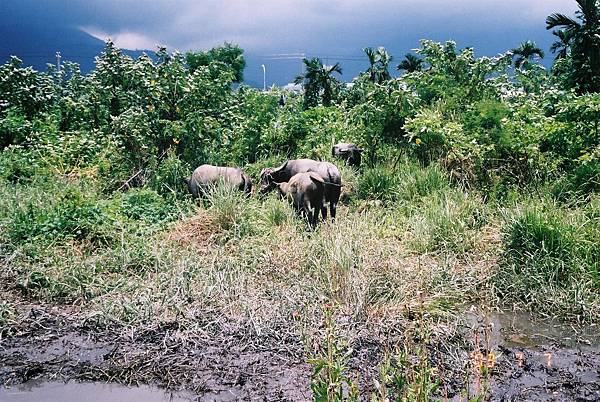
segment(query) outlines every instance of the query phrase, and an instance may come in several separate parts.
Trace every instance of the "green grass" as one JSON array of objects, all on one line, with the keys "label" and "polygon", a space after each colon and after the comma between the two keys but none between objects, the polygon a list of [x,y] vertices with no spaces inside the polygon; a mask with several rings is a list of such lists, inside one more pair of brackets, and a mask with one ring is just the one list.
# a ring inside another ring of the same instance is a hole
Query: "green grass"
[{"label": "green grass", "polygon": [[[345,186],[337,220],[320,224],[313,232],[277,194],[247,198],[240,192],[219,184],[202,199],[144,188],[106,195],[93,179],[52,176],[25,182],[4,182],[0,189],[0,238],[2,249],[13,254],[11,265],[17,286],[27,295],[48,303],[78,303],[100,320],[137,328],[177,321],[182,329],[207,331],[215,335],[228,330],[247,336],[280,336],[298,340],[301,334],[322,332],[324,302],[336,304],[337,335],[349,345],[362,336],[389,336],[390,348],[398,346],[392,331],[414,327],[414,312],[427,322],[427,333],[436,334],[435,342],[446,342],[460,331],[455,323],[466,304],[477,301],[494,307],[519,306],[538,313],[589,322],[599,321],[600,200],[593,197],[587,205],[571,208],[543,199],[516,196],[512,204],[485,203],[481,195],[452,186],[443,171],[435,165],[424,167],[407,160],[360,171],[342,166]],[[409,383],[392,392],[428,395],[433,390],[417,388],[423,377],[428,388],[437,384],[425,345],[420,340],[402,352],[403,362],[393,375]],[[10,325],[12,306],[0,306],[0,325]]]},{"label": "green grass", "polygon": [[380,200],[388,204],[399,202],[409,203],[422,197],[441,191],[449,189],[450,185],[447,175],[436,165],[422,167],[418,163],[402,157],[400,160],[376,166],[372,168],[365,167],[359,176],[357,182],[357,194],[359,198]]},{"label": "green grass", "polygon": [[598,297],[600,253],[598,242],[600,238],[600,227],[598,223],[598,202],[594,201],[584,208],[575,209],[563,206],[547,200],[531,200],[524,205],[504,212],[503,252],[499,265],[496,281],[500,294],[507,300],[524,303],[533,309],[544,314],[574,317],[581,319],[589,319],[598,315]]}]

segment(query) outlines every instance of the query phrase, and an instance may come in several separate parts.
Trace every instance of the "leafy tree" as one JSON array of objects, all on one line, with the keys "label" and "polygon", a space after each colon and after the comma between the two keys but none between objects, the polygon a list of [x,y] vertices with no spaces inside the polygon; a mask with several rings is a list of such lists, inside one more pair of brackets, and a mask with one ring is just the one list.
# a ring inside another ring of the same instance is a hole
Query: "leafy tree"
[{"label": "leafy tree", "polygon": [[206,66],[213,62],[222,62],[231,68],[235,75],[235,82],[243,82],[243,72],[246,66],[246,62],[243,53],[244,51],[238,46],[226,42],[224,45],[213,48],[207,51],[193,52],[188,52],[185,57],[189,68],[192,72],[201,66]]},{"label": "leafy tree", "polygon": [[397,66],[397,71],[405,71],[411,73],[417,71],[422,71],[424,62],[425,61],[412,54],[407,53],[404,60],[401,61]]},{"label": "leafy tree", "polygon": [[537,46],[535,42],[528,40],[528,41],[521,43],[518,47],[511,50],[512,53],[515,58],[514,63],[514,67],[519,69],[523,68],[527,68],[532,61],[537,57],[540,58],[544,58],[545,55],[542,49]]},{"label": "leafy tree", "polygon": [[131,91],[133,82],[130,78],[134,62],[132,58],[123,54],[121,50],[117,48],[112,40],[108,38],[104,50],[99,57],[96,57],[96,67],[90,77],[93,88],[92,102],[96,103],[94,118],[96,127],[108,120],[110,116],[118,116],[134,103],[131,96],[136,93]]},{"label": "leafy tree", "polygon": [[54,99],[55,93],[55,86],[51,77],[46,74],[40,73],[29,67],[23,67],[21,60],[13,55],[8,62],[0,67],[0,118],[5,111],[11,108],[16,108],[23,112],[27,117],[31,118],[37,113],[48,109]]},{"label": "leafy tree", "polygon": [[418,94],[424,102],[429,103],[443,99],[451,105],[456,106],[479,100],[488,96],[498,96],[498,85],[506,85],[506,71],[511,62],[512,55],[508,53],[494,58],[486,57],[476,58],[472,48],[466,48],[458,51],[455,42],[451,41],[440,43],[428,40],[423,40],[421,49],[416,52],[423,56],[424,63],[428,65],[428,69],[405,76],[403,80]]},{"label": "leafy tree", "polygon": [[392,62],[393,58],[383,47],[379,47],[377,51],[379,60],[379,74],[381,82],[389,80],[392,78],[389,72],[389,64]]},{"label": "leafy tree", "polygon": [[321,99],[323,106],[330,106],[335,96],[339,86],[339,81],[332,75],[335,73],[341,74],[342,70],[340,64],[330,65],[324,65],[320,59],[315,57],[310,59],[303,59],[304,66],[305,70],[304,74],[298,75],[294,81],[297,84],[303,84],[305,92],[304,106],[306,110],[311,107],[317,106]]},{"label": "leafy tree", "polygon": [[353,81],[353,86],[347,91],[343,104],[347,108],[349,120],[353,122],[355,128],[352,137],[366,149],[365,159],[368,164],[375,165],[385,146],[399,147],[405,145],[405,134],[404,127],[406,118],[411,116],[419,103],[419,99],[414,95],[413,91],[406,91],[405,83],[398,79],[389,80],[379,85],[374,84],[363,75]]},{"label": "leafy tree", "polygon": [[597,0],[576,0],[578,7],[575,19],[563,14],[556,13],[546,17],[547,30],[558,28],[564,31],[564,35],[569,39],[568,43],[571,50],[572,64],[572,71],[568,72],[571,84],[580,93],[600,91],[600,6]]},{"label": "leafy tree", "polygon": [[556,54],[555,60],[564,59],[569,55],[570,51],[571,42],[572,38],[568,31],[563,29],[561,30],[553,31],[553,35],[554,35],[559,39],[553,43],[550,49],[551,53]]}]

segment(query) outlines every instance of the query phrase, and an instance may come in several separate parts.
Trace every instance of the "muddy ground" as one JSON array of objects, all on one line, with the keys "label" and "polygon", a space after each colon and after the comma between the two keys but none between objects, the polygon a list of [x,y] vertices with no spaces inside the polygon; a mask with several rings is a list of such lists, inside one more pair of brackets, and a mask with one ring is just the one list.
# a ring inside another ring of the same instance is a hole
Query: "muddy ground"
[{"label": "muddy ground", "polygon": [[141,384],[157,384],[163,387],[175,389],[187,389],[207,400],[251,399],[284,400],[310,400],[309,367],[303,363],[301,349],[278,348],[273,340],[255,340],[255,345],[233,336],[209,337],[186,333],[184,337],[175,324],[146,330],[142,332],[122,333],[122,328],[108,327],[101,328],[82,318],[81,313],[60,311],[55,308],[46,308],[38,306],[31,309],[18,325],[11,328],[3,334],[0,351],[0,382],[6,385],[17,384],[34,379],[39,379],[116,382],[128,385]]},{"label": "muddy ground", "polygon": [[[30,381],[56,381],[107,382],[129,385],[151,384],[174,390],[189,390],[199,400],[279,400],[302,401],[311,399],[310,386],[311,367],[307,364],[302,342],[289,336],[260,338],[245,336],[239,332],[214,334],[189,332],[173,323],[137,331],[104,322],[72,306],[45,306],[20,300],[18,316],[11,324],[3,327],[0,342],[0,383],[9,386]],[[492,370],[491,401],[600,401],[600,351],[596,328],[589,328],[584,335],[555,324],[532,324],[528,316],[498,315],[480,321],[476,324],[488,328],[486,341],[498,357]],[[365,341],[354,346],[352,369],[359,374],[363,394],[369,396],[376,372],[375,364],[381,356],[376,342]],[[465,400],[459,391],[466,381],[463,375],[446,367],[446,375],[440,399]],[[471,390],[482,385],[470,383]]]}]

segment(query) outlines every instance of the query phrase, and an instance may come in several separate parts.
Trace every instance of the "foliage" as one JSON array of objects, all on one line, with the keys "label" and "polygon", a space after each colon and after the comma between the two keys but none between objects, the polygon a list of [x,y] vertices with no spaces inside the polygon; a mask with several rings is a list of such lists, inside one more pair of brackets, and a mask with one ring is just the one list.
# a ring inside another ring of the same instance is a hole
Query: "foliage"
[{"label": "foliage", "polygon": [[397,70],[402,71],[406,71],[407,73],[411,73],[419,71],[423,69],[424,60],[421,59],[413,54],[407,53],[404,59],[397,66]]},{"label": "foliage", "polygon": [[[555,13],[547,17],[546,24],[548,30],[559,28],[562,32],[559,37],[562,43],[560,47],[569,47],[572,63],[572,70],[567,72],[569,86],[574,87],[579,93],[594,92],[600,92],[600,6],[597,0],[576,0],[578,7],[576,14],[577,20],[563,14]],[[564,49],[563,54],[569,53]]]},{"label": "foliage", "polygon": [[[328,303],[323,308],[325,333],[317,350],[313,352],[313,356],[308,361],[313,367],[313,372],[311,378],[311,388],[314,401],[325,402],[358,401],[358,390],[357,386],[347,374],[348,368],[348,364],[352,351],[345,345],[343,340],[336,332],[337,328],[334,318],[333,306]],[[345,386],[349,389],[347,397],[345,395]]]},{"label": "foliage", "polygon": [[[448,312],[472,300],[500,300],[546,313],[591,321],[598,320],[600,147],[600,97],[581,86],[571,90],[571,71],[580,61],[575,54],[583,40],[558,32],[560,55],[551,72],[532,62],[513,70],[511,52],[493,58],[476,56],[473,48],[459,49],[454,42],[423,41],[417,55],[399,63],[406,72],[396,79],[389,76],[390,55],[384,49],[368,50],[372,67],[345,86],[336,79],[340,65],[324,66],[319,59],[305,59],[304,95],[274,88],[266,93],[240,84],[243,56],[240,47],[229,45],[185,56],[159,47],[155,58],[126,56],[110,40],[96,61],[96,70],[84,75],[76,64],[65,62],[61,71],[36,72],[13,58],[0,69],[0,249],[11,257],[9,266],[25,294],[91,304],[109,317],[134,325],[186,319],[192,329],[200,312],[247,337],[272,333],[298,334],[285,320],[296,309],[308,310],[321,336],[311,350],[313,396],[327,400],[344,399],[355,393],[354,359],[347,333],[385,322],[380,331],[403,329],[395,320],[412,321],[410,309],[422,294],[432,303],[425,312],[445,327]],[[202,200],[191,200],[181,179],[202,163],[242,167],[256,182],[263,168],[279,165],[288,158],[331,160],[331,145],[350,141],[365,149],[365,164],[358,168],[339,165],[343,182],[340,212],[335,223],[324,223],[308,234],[291,207],[275,197],[247,197],[225,185],[216,185]],[[408,400],[440,398],[439,380],[427,342],[419,342],[391,356],[383,365],[379,392]],[[341,304],[335,313],[330,305],[322,312],[323,297]],[[0,325],[11,317],[0,305]]]},{"label": "foliage", "polygon": [[542,59],[545,55],[543,50],[537,46],[535,42],[531,41],[527,41],[522,43],[516,48],[512,49],[512,53],[515,58],[514,63],[514,67],[519,69],[523,68],[527,68],[534,59],[534,58],[538,58]]},{"label": "foliage", "polygon": [[389,72],[389,65],[393,58],[385,49],[384,47],[379,47],[375,49],[367,47],[362,50],[367,55],[370,66],[366,73],[371,81],[378,84],[380,84],[392,78]]},{"label": "foliage", "polygon": [[472,48],[466,48],[458,52],[455,42],[449,41],[443,44],[427,40],[423,40],[417,53],[421,55],[429,67],[427,70],[408,74],[405,79],[409,86],[414,89],[425,102],[431,103],[439,99],[451,98],[457,102],[469,102],[481,99],[497,93],[498,87],[505,79],[503,75],[511,62],[511,54],[507,53],[496,57],[486,57],[476,58]]},{"label": "foliage", "polygon": [[[596,221],[598,204],[592,203],[582,210],[571,211],[549,201],[526,205],[505,217],[507,222],[503,241],[505,252],[497,278],[497,284],[501,293],[545,310],[543,298],[538,298],[538,291],[562,293],[559,298],[573,299],[575,291],[583,296],[590,287],[598,287],[598,273],[599,249],[596,244],[600,234]],[[578,315],[585,314],[578,305],[564,308],[572,310],[568,313]]]},{"label": "foliage", "polygon": [[193,52],[188,52],[185,56],[187,65],[192,72],[203,66],[207,66],[215,62],[220,62],[225,64],[235,73],[235,82],[241,83],[243,80],[243,72],[246,66],[246,62],[243,56],[243,49],[236,45],[226,42],[221,46],[213,48],[207,51]]},{"label": "foliage", "polygon": [[320,59],[315,57],[310,59],[303,59],[305,71],[303,74],[297,76],[294,81],[297,84],[302,84],[304,88],[304,108],[307,109],[316,106],[320,103],[324,106],[330,106],[337,95],[339,91],[339,81],[333,75],[333,73],[342,74],[341,66],[337,63],[333,65],[324,65]]},{"label": "foliage", "polygon": [[0,118],[4,116],[9,109],[13,108],[18,110],[23,113],[26,117],[31,118],[36,114],[40,112],[46,111],[54,99],[54,95],[52,78],[48,75],[38,73],[30,67],[22,67],[22,61],[13,55],[8,62],[0,66]]},{"label": "foliage", "polygon": [[566,58],[570,53],[570,48],[572,37],[568,30],[562,29],[553,31],[553,35],[559,38],[552,44],[550,49],[552,53],[556,54],[555,61]]},{"label": "foliage", "polygon": [[402,81],[397,79],[388,81],[385,85],[379,85],[360,79],[355,80],[352,88],[345,96],[347,97],[346,106],[349,110],[349,119],[353,123],[357,141],[366,149],[366,158],[368,163],[373,165],[377,162],[384,145],[392,145],[396,147],[402,147],[406,145],[404,136],[406,119],[414,113],[419,104],[419,99],[412,93],[406,89]]}]

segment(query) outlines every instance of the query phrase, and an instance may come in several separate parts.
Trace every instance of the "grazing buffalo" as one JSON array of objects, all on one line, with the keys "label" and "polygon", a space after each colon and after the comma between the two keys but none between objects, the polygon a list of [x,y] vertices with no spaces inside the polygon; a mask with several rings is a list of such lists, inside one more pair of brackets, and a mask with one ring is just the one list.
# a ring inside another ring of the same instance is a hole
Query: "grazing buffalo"
[{"label": "grazing buffalo", "polygon": [[245,192],[248,195],[250,195],[252,188],[251,178],[238,168],[213,166],[204,164],[195,169],[190,179],[183,179],[187,185],[189,192],[195,197],[199,197],[201,193],[205,191],[208,187],[213,186],[221,180],[229,184],[235,188]]},{"label": "grazing buffalo", "polygon": [[349,166],[354,166],[359,167],[361,163],[361,155],[364,150],[351,143],[340,143],[332,146],[332,156],[345,160]]},{"label": "grazing buffalo", "polygon": [[290,200],[297,211],[307,218],[312,228],[314,228],[317,222],[319,213],[322,209],[324,196],[324,189],[325,185],[322,177],[313,172],[307,172],[303,173],[299,173],[290,178],[289,182],[283,182],[278,184],[281,195]]},{"label": "grazing buffalo", "polygon": [[337,204],[339,201],[342,186],[340,173],[336,166],[328,162],[321,162],[308,159],[287,160],[283,165],[276,168],[269,168],[263,169],[260,176],[261,184],[260,192],[265,193],[275,188],[278,183],[287,182],[298,173],[311,172],[315,173],[323,179],[324,183],[324,201],[321,210],[323,219],[327,218],[327,209],[326,204],[329,204],[331,216],[335,220]]}]

